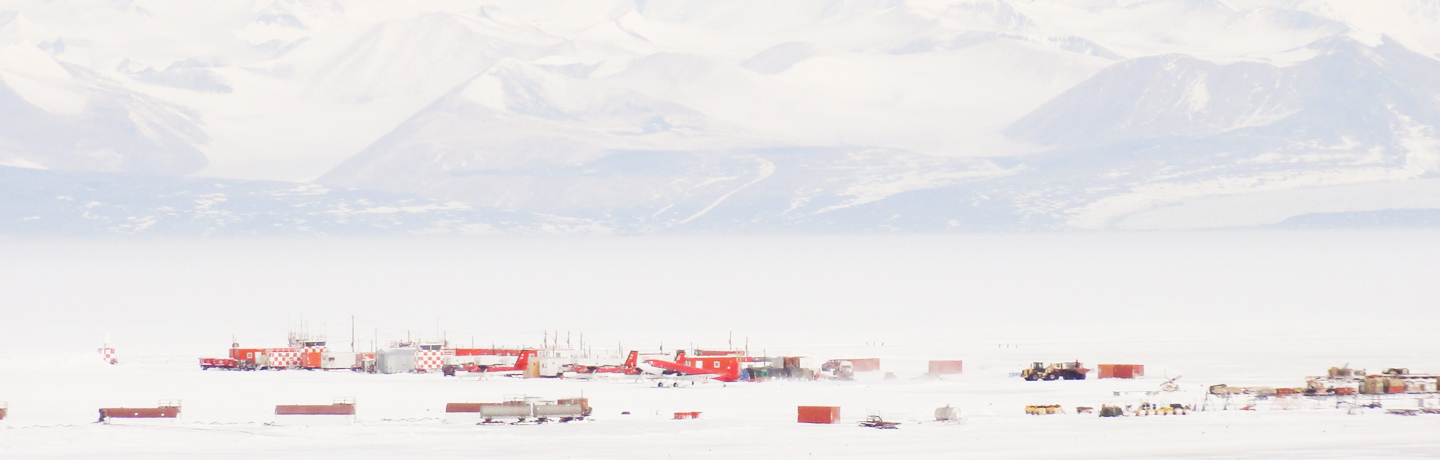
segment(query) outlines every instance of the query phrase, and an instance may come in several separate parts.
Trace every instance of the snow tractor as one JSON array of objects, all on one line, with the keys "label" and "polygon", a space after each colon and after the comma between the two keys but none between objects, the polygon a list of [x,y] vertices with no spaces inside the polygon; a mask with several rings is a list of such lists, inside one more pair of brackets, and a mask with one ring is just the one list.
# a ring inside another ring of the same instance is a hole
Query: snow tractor
[{"label": "snow tractor", "polygon": [[1021,376],[1024,380],[1029,381],[1046,380],[1044,381],[1061,380],[1084,380],[1090,369],[1084,368],[1080,362],[1075,361],[1073,362],[1051,363],[1048,366],[1041,362],[1034,362],[1030,368],[1021,371]]}]

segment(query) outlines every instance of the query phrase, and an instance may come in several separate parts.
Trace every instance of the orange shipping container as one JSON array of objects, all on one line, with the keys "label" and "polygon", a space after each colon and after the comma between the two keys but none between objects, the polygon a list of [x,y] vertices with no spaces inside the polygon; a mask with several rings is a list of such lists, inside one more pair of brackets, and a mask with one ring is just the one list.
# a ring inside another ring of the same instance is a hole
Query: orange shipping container
[{"label": "orange shipping container", "polygon": [[1103,379],[1108,378],[1130,379],[1144,377],[1144,366],[1136,364],[1099,364],[1099,378]]},{"label": "orange shipping container", "polygon": [[941,360],[937,361],[933,360],[929,362],[929,373],[933,375],[954,374],[961,374],[963,370],[963,362],[959,360]]},{"label": "orange shipping container", "polygon": [[840,418],[840,408],[829,406],[798,406],[798,423],[833,424],[838,423]]},{"label": "orange shipping container", "polygon": [[322,367],[322,351],[316,349],[314,350],[310,350],[304,351],[301,355],[301,367],[308,369],[318,369]]},{"label": "orange shipping container", "polygon": [[233,348],[230,351],[230,358],[242,361],[256,361],[258,355],[264,355],[265,349]]}]

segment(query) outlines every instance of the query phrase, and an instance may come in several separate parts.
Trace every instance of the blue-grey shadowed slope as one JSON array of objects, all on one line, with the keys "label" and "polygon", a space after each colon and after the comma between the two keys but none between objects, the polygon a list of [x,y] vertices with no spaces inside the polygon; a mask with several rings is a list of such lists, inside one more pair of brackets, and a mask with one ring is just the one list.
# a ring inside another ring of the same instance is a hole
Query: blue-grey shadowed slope
[{"label": "blue-grey shadowed slope", "polygon": [[398,194],[351,190],[334,190],[314,185],[278,182],[221,180],[127,173],[62,172],[0,167],[0,230],[0,234],[46,236],[136,235],[140,236],[347,235],[498,234],[608,233],[606,228],[586,221],[471,208],[461,204]]},{"label": "blue-grey shadowed slope", "polygon": [[[1374,48],[1341,36],[1311,44],[1314,58],[1286,67],[1260,63],[1217,64],[1187,56],[1171,55],[1137,59],[1114,65],[1029,114],[1006,129],[1007,135],[1049,148],[1046,154],[1026,159],[1037,175],[1078,205],[1125,194],[1154,201],[1151,207],[1172,204],[1180,198],[1152,195],[1158,186],[1198,190],[1196,197],[1209,193],[1235,194],[1259,190],[1422,178],[1436,175],[1440,168],[1429,145],[1440,126],[1440,62],[1407,49],[1387,38]],[[1086,225],[1104,226],[1125,214],[1118,210],[1111,215],[1098,217]]]},{"label": "blue-grey shadowed slope", "polygon": [[1249,62],[1221,65],[1182,55],[1147,57],[1116,64],[1023,117],[1004,131],[1009,136],[1058,149],[1092,148],[1143,139],[1199,138],[1239,132],[1251,140],[1268,138],[1291,143],[1319,141],[1330,145],[1346,137],[1364,142],[1384,142],[1393,137],[1393,128],[1405,118],[1432,126],[1440,121],[1440,107],[1435,102],[1440,92],[1440,62],[1406,49],[1388,39],[1374,49],[1343,36],[1315,43],[1311,48],[1318,56],[1296,65],[1285,67]]},{"label": "blue-grey shadowed slope", "polygon": [[18,161],[53,169],[134,172],[160,174],[185,174],[197,172],[209,162],[196,146],[208,141],[193,112],[111,84],[89,71],[73,65],[62,66],[76,78],[71,84],[86,98],[83,109],[73,114],[58,114],[47,111],[29,102],[4,81],[0,79],[0,161]]},{"label": "blue-grey shadowed slope", "polygon": [[1372,228],[1440,228],[1440,209],[1388,209],[1374,211],[1331,213],[1313,213],[1291,217],[1274,226],[1279,228],[1300,229],[1349,229]]}]

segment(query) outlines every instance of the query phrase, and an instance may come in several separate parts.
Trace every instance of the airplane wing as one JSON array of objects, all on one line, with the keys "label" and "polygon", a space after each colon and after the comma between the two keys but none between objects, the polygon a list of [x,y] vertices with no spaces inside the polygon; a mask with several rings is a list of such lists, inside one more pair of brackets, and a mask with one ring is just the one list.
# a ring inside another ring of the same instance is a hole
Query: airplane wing
[{"label": "airplane wing", "polygon": [[644,372],[644,376],[653,379],[673,380],[697,382],[703,382],[720,375],[703,369],[662,360],[648,360],[636,366]]},{"label": "airplane wing", "polygon": [[647,360],[644,364],[661,370],[661,373],[680,375],[698,375],[715,374],[704,369],[694,367],[667,361],[659,360]]}]

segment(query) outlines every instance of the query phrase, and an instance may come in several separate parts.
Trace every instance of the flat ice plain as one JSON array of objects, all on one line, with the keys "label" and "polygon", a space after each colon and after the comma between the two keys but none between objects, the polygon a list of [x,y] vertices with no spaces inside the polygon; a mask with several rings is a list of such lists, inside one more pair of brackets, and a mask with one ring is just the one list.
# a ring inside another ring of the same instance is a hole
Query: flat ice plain
[{"label": "flat ice plain", "polygon": [[[1073,406],[1151,402],[1201,403],[1208,384],[1298,386],[1331,366],[1440,372],[1435,273],[1440,273],[1440,231],[1385,231],[1024,234],[1020,235],[356,240],[0,240],[0,397],[11,409],[0,435],[0,458],[797,458],[1440,458],[1440,416],[1401,417],[1374,410],[1351,416],[1333,402],[1120,419],[1074,414]],[[752,354],[881,359],[892,380],[868,373],[853,382],[716,383],[661,389],[648,382],[384,375],[310,371],[234,372],[200,371],[194,358],[223,355],[233,335],[243,346],[281,346],[292,324],[328,334],[332,348],[349,348],[351,315],[355,315],[357,348],[411,334],[479,345],[536,346],[546,330],[585,334],[586,346],[610,350],[748,347]],[[445,402],[494,402],[514,393],[554,398],[584,394],[597,409],[593,421],[537,426],[462,426],[441,424]],[[1026,382],[1008,376],[1029,361],[1146,364],[1147,379]],[[323,404],[335,397],[356,397],[359,423],[350,427],[272,427],[274,404]],[[152,406],[160,399],[183,400],[182,421],[170,426],[94,425],[97,407]],[[796,405],[841,405],[843,424],[826,426],[796,424]],[[928,359],[964,359],[965,374],[938,380],[920,378]],[[966,421],[957,425],[929,422],[933,409],[947,403],[960,408]],[[903,423],[898,430],[869,430],[854,425],[872,412]],[[1113,392],[1157,389],[1166,376],[1181,376],[1182,392],[1150,396]],[[1024,416],[1026,404],[1063,404],[1068,415]],[[95,352],[108,333],[121,364],[101,365]],[[677,411],[702,411],[700,421],[669,420]],[[1415,407],[1415,398],[1395,398],[1386,407]]]}]

